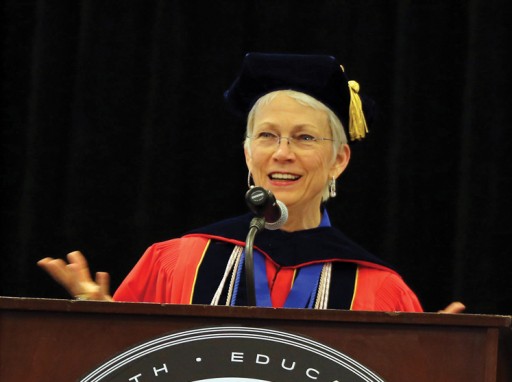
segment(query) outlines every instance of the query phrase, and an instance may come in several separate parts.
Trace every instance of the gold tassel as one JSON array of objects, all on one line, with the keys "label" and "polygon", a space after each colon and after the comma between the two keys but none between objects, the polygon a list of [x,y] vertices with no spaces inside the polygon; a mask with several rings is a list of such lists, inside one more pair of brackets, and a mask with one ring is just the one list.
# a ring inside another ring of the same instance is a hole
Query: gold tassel
[{"label": "gold tassel", "polygon": [[367,124],[364,116],[361,99],[358,93],[360,88],[359,84],[355,81],[348,81],[351,96],[350,100],[349,113],[349,134],[352,141],[356,140],[360,140],[364,138],[368,132]]}]

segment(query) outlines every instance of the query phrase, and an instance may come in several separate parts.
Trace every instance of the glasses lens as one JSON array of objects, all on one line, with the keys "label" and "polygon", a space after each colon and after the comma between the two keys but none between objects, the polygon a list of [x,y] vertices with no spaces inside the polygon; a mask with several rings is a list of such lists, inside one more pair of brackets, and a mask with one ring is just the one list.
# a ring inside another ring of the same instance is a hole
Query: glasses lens
[{"label": "glasses lens", "polygon": [[255,142],[259,145],[263,147],[272,147],[277,145],[279,140],[279,137],[275,135],[266,133],[267,134],[262,134],[258,135],[255,139]]},{"label": "glasses lens", "polygon": [[306,150],[314,148],[316,146],[317,142],[314,138],[306,139],[303,137],[295,137],[291,139],[291,143],[296,147],[300,149]]},{"label": "glasses lens", "polygon": [[259,146],[265,148],[276,148],[280,144],[282,140],[287,140],[290,145],[291,146],[297,149],[304,150],[308,150],[313,149],[317,147],[319,143],[319,139],[310,135],[301,135],[294,137],[281,137],[275,134],[271,133],[261,133],[257,135],[250,138]]}]

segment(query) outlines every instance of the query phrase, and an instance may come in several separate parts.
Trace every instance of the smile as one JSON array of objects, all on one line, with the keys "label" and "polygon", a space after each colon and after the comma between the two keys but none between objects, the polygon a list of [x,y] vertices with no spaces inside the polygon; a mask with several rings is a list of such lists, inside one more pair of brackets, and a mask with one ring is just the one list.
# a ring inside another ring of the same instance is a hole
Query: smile
[{"label": "smile", "polygon": [[268,177],[272,180],[278,180],[293,181],[298,180],[301,176],[293,174],[287,173],[271,173]]}]

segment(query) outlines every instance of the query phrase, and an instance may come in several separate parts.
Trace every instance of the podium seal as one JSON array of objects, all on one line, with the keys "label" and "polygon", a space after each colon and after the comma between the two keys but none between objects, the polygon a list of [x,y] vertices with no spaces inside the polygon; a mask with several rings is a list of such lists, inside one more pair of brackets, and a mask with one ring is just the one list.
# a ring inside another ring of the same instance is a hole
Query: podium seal
[{"label": "podium seal", "polygon": [[355,360],[336,350],[306,337],[267,328],[222,326],[194,329],[162,336],[133,347],[101,365],[79,381],[82,382],[177,382],[181,381],[206,382],[303,382],[384,382],[382,378]]}]

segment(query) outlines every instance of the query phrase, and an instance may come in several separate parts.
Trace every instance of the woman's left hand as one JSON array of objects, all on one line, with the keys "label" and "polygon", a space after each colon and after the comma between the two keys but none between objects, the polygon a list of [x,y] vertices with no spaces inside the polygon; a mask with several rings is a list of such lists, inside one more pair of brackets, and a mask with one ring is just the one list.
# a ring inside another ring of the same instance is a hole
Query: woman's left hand
[{"label": "woman's left hand", "polygon": [[453,314],[462,313],[465,309],[466,308],[465,305],[460,302],[456,301],[458,302],[453,302],[443,309],[438,311],[438,313]]}]

